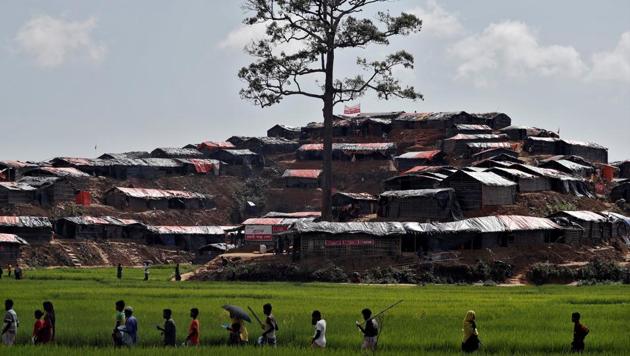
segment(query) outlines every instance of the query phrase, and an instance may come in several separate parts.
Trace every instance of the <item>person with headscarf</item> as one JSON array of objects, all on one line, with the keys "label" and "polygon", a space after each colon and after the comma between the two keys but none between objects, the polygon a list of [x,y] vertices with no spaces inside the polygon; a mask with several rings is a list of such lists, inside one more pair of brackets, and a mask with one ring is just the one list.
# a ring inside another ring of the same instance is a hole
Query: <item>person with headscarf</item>
[{"label": "person with headscarf", "polygon": [[45,313],[44,316],[44,330],[47,335],[45,338],[46,341],[42,343],[50,342],[54,341],[55,337],[56,329],[56,321],[54,308],[52,302],[48,301],[44,301],[42,305]]},{"label": "person with headscarf", "polygon": [[463,336],[462,343],[461,347],[463,352],[473,352],[479,349],[480,343],[478,335],[478,331],[476,325],[476,315],[474,311],[471,310],[467,312],[463,322]]}]

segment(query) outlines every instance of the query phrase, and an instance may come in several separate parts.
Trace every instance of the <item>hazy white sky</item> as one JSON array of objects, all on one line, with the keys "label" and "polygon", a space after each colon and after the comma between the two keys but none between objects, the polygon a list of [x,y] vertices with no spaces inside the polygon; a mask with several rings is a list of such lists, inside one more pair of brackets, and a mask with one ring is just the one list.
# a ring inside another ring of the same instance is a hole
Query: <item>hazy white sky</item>
[{"label": "hazy white sky", "polygon": [[[321,119],[321,103],[310,99],[289,98],[273,108],[261,109],[239,98],[240,83],[235,73],[250,60],[241,48],[261,30],[240,25],[244,14],[239,0],[193,0],[176,2],[163,0],[103,1],[62,0],[54,1],[6,0],[0,4],[0,159],[39,160],[64,155],[93,157],[105,152],[152,149],[161,146],[181,146],[206,140],[223,140],[232,135],[263,135],[275,123],[301,125]],[[450,1],[400,0],[373,9],[414,12],[425,21],[421,33],[392,42],[389,47],[373,47],[340,55],[339,74],[355,74],[351,61],[358,55],[377,60],[393,50],[406,49],[416,56],[416,69],[398,74],[425,95],[425,102],[384,101],[368,96],[360,100],[364,111],[404,110],[409,111],[502,111],[510,114],[514,123],[561,130],[562,137],[597,142],[610,148],[611,160],[630,158],[630,1],[506,1],[502,0]]]}]

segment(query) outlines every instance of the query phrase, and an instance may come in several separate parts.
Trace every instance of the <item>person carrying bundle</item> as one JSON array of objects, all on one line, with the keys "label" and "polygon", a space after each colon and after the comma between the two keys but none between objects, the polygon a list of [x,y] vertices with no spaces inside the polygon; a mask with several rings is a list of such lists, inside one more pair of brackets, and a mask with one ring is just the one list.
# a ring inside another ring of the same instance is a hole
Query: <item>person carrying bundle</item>
[{"label": "person carrying bundle", "polygon": [[361,326],[363,324],[356,320],[356,325],[358,329],[362,332],[364,336],[363,341],[361,348],[362,350],[367,351],[375,352],[377,345],[379,331],[378,330],[378,324],[376,320],[372,317],[372,313],[370,309],[367,308],[362,310],[362,315],[364,319],[365,326]]}]

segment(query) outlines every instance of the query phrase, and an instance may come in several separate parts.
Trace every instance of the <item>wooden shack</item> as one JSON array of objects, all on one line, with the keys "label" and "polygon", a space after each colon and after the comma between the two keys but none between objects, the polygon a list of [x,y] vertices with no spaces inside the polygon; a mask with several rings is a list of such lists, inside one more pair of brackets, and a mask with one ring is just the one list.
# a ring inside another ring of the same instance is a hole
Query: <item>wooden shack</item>
[{"label": "wooden shack", "polygon": [[589,177],[596,171],[592,166],[588,166],[584,165],[565,159],[561,159],[559,160],[549,160],[540,164],[539,163],[539,167],[545,168],[549,168],[572,175],[576,176]]},{"label": "wooden shack", "polygon": [[520,126],[513,125],[501,129],[500,132],[508,135],[509,139],[513,141],[523,141],[530,137],[549,137],[558,138],[559,136],[554,132],[534,127]]},{"label": "wooden shack", "polygon": [[457,198],[462,209],[469,210],[480,209],[487,206],[510,205],[515,203],[517,188],[517,184],[506,179],[494,173],[488,172],[469,172],[460,170],[443,180],[442,186],[452,188],[456,191]]},{"label": "wooden shack", "polygon": [[47,217],[35,216],[0,216],[0,233],[11,234],[18,235],[26,241],[32,244],[41,244],[50,242],[53,234],[52,229],[52,225],[50,221]]},{"label": "wooden shack", "polygon": [[630,202],[630,181],[626,181],[621,183],[620,183],[615,186],[611,189],[610,196],[611,201],[615,202],[621,199],[625,199],[627,201],[625,202]]},{"label": "wooden shack", "polygon": [[247,166],[253,168],[262,168],[264,165],[264,160],[262,156],[248,149],[220,149],[210,154],[210,157],[226,163],[229,165]]},{"label": "wooden shack", "polygon": [[264,155],[273,154],[288,153],[295,152],[299,146],[298,140],[291,140],[280,137],[251,137],[244,141],[239,147],[242,148],[247,149],[258,154],[266,154]]},{"label": "wooden shack", "polygon": [[421,151],[407,152],[401,155],[394,157],[394,161],[396,166],[398,170],[403,171],[407,170],[416,166],[433,165],[442,165],[446,163],[445,157],[442,151],[438,150],[429,150],[427,151]]},{"label": "wooden shack", "polygon": [[12,234],[8,234],[0,233],[0,265],[4,267],[8,265],[17,265],[20,257],[20,250],[22,246],[29,245],[26,241],[16,235]]},{"label": "wooden shack", "polygon": [[322,173],[322,170],[316,169],[286,169],[281,178],[283,182],[285,187],[290,188],[318,188],[320,185],[320,181]]},{"label": "wooden shack", "polygon": [[507,141],[507,136],[503,134],[458,134],[454,136],[443,140],[442,145],[442,149],[445,153],[455,155],[464,155],[468,153],[469,149],[468,143],[495,142],[503,142]]},{"label": "wooden shack", "polygon": [[355,135],[362,137],[378,137],[380,138],[385,137],[391,132],[392,128],[392,124],[391,119],[375,118],[368,118],[364,119],[354,120],[355,131]]},{"label": "wooden shack", "polygon": [[36,188],[24,183],[14,182],[0,182],[0,207],[13,207],[19,204],[30,204],[34,202],[35,198]]},{"label": "wooden shack", "polygon": [[216,151],[223,149],[235,149],[236,147],[231,142],[223,141],[206,141],[197,145],[196,148],[200,151],[207,155],[208,155]]},{"label": "wooden shack", "polygon": [[402,223],[394,222],[299,222],[293,225],[288,233],[293,239],[293,252],[296,259],[308,259],[312,258],[323,259],[351,259],[389,257],[396,257],[402,254],[402,239],[407,235]]},{"label": "wooden shack", "polygon": [[492,129],[489,125],[469,124],[455,124],[450,128],[448,132],[449,136],[454,136],[458,134],[492,134]]},{"label": "wooden shack", "polygon": [[110,216],[94,217],[96,216],[75,216],[71,217],[65,217],[57,219],[54,223],[55,234],[67,239],[104,240],[128,240],[143,241],[146,228],[139,221],[131,219],[123,219]]},{"label": "wooden shack", "polygon": [[51,206],[57,203],[75,201],[76,194],[83,189],[86,185],[85,179],[76,179],[64,177],[25,176],[18,182],[30,185],[36,189],[34,198],[34,202],[42,206]]},{"label": "wooden shack", "polygon": [[608,150],[607,148],[595,143],[585,142],[564,139],[561,143],[561,150],[560,154],[568,155],[572,155],[579,156],[591,162],[608,163]]},{"label": "wooden shack", "polygon": [[[393,143],[333,143],[332,150],[332,156],[333,160],[353,161],[362,160],[389,160],[396,151],[396,145]],[[323,144],[306,144],[299,147],[296,154],[298,160],[319,160],[323,159]]]},{"label": "wooden shack", "polygon": [[506,148],[493,148],[484,150],[471,155],[471,158],[476,161],[480,161],[486,159],[492,158],[498,156],[505,155],[510,156],[514,158],[518,158],[518,153],[512,149]]},{"label": "wooden shack", "polygon": [[267,131],[267,137],[279,137],[284,138],[290,140],[296,140],[300,139],[301,131],[301,127],[292,127],[280,124],[276,124]]},{"label": "wooden shack", "polygon": [[511,118],[507,114],[503,113],[493,112],[487,113],[476,113],[472,115],[482,118],[486,120],[486,124],[491,127],[495,130],[501,129],[507,127],[511,125]]},{"label": "wooden shack", "polygon": [[5,160],[0,162],[0,181],[15,181],[22,177],[23,174],[29,170],[30,170],[39,166],[33,163],[13,160]]},{"label": "wooden shack", "polygon": [[195,192],[175,190],[169,190],[138,188],[115,187],[105,192],[105,198],[106,204],[113,206],[119,209],[127,209],[139,211],[150,210],[183,209],[210,209],[215,206],[214,201],[212,196]]},{"label": "wooden shack", "polygon": [[619,177],[622,178],[630,178],[630,161],[626,161],[622,162],[618,165],[619,171]]},{"label": "wooden shack", "polygon": [[562,150],[561,149],[562,140],[558,138],[550,137],[528,137],[525,141],[523,146],[523,150],[527,152],[531,155],[552,155],[561,154]]}]

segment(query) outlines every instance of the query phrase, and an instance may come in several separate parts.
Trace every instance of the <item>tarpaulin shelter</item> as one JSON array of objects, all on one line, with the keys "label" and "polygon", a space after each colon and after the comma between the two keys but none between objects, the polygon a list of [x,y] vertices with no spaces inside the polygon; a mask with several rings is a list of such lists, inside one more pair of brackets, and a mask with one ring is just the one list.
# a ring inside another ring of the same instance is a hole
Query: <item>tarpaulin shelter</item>
[{"label": "tarpaulin shelter", "polygon": [[202,152],[206,153],[204,154],[209,154],[218,150],[223,149],[233,149],[237,148],[231,142],[223,141],[206,141],[197,145],[196,148]]},{"label": "tarpaulin shelter", "polygon": [[316,188],[320,186],[320,179],[322,174],[322,170],[316,169],[287,169],[282,175],[281,179],[283,180],[285,187],[290,188]]},{"label": "tarpaulin shelter", "polygon": [[613,224],[611,219],[595,212],[587,211],[562,211],[550,215],[547,217],[554,219],[563,218],[568,220],[573,223],[577,224],[584,230],[580,242],[587,242],[596,244],[613,237]]},{"label": "tarpaulin shelter", "polygon": [[451,188],[438,188],[434,189],[403,190],[391,191],[387,191],[380,194],[379,199],[379,203],[378,216],[390,220],[422,221],[450,221],[462,219],[463,215],[455,194],[455,190]]},{"label": "tarpaulin shelter", "polygon": [[619,177],[622,178],[630,178],[630,161],[623,161],[618,164],[619,172]]},{"label": "tarpaulin shelter", "polygon": [[566,194],[572,194],[578,196],[583,196],[592,197],[593,195],[588,183],[583,178],[571,176],[553,169],[539,167],[523,164],[512,164],[509,168],[518,170],[543,177],[549,180],[551,188],[551,190]]},{"label": "tarpaulin shelter", "polygon": [[462,156],[465,158],[471,157],[475,154],[479,152],[491,149],[496,149],[500,148],[507,149],[513,149],[513,145],[509,142],[470,142],[465,144],[466,146],[466,152]]},{"label": "tarpaulin shelter", "polygon": [[488,123],[488,119],[473,115],[463,111],[458,112],[445,112],[423,113],[403,113],[392,120],[393,128],[401,130],[406,129],[433,129],[444,130],[444,132],[456,124],[479,124],[484,125]]},{"label": "tarpaulin shelter", "polygon": [[222,227],[218,226],[155,226],[151,225],[147,227],[146,243],[151,244],[155,244],[178,247],[190,251],[195,251],[202,247],[212,243],[225,243],[226,232]]},{"label": "tarpaulin shelter", "polygon": [[589,161],[593,162],[608,163],[608,150],[607,148],[595,143],[563,139],[561,145],[561,150],[560,154],[568,155],[572,155],[579,156]]},{"label": "tarpaulin shelter", "polygon": [[60,202],[70,202],[75,200],[76,194],[86,186],[86,182],[84,178],[63,177],[45,176],[25,176],[19,180],[20,183],[27,184],[36,189],[33,202],[43,206],[50,206]]},{"label": "tarpaulin shelter", "polygon": [[284,138],[290,140],[299,140],[301,133],[301,127],[292,127],[280,124],[277,124],[267,130],[267,137],[279,137]]},{"label": "tarpaulin shelter", "polygon": [[110,239],[118,240],[123,239],[129,239],[138,241],[142,241],[144,237],[146,229],[142,223],[136,220],[130,219],[125,219],[109,216],[103,216],[99,217],[91,216],[74,216],[70,217],[65,217],[55,220],[54,225],[55,233],[60,236],[67,239],[109,240]]},{"label": "tarpaulin shelter", "polygon": [[19,204],[29,204],[34,202],[35,198],[36,188],[29,185],[29,184],[17,182],[0,182],[0,207],[12,207]]},{"label": "tarpaulin shelter", "polygon": [[[301,139],[320,139],[324,137],[324,124],[321,122],[312,122],[301,128]],[[351,136],[352,132],[352,121],[345,119],[334,118],[332,125],[332,133],[333,137],[344,137]]]},{"label": "tarpaulin shelter", "polygon": [[545,168],[549,168],[557,170],[561,172],[576,176],[589,177],[596,171],[592,166],[583,165],[569,160],[563,159],[559,160],[549,160],[540,164],[539,163],[539,167]]},{"label": "tarpaulin shelter", "polygon": [[458,134],[492,134],[492,129],[489,125],[473,124],[454,124],[449,130],[449,136],[454,136]]},{"label": "tarpaulin shelter", "polygon": [[220,160],[208,159],[177,159],[177,161],[181,163],[185,174],[206,175],[213,175],[217,176],[222,174],[222,166]]},{"label": "tarpaulin shelter", "polygon": [[150,152],[144,151],[129,151],[131,152],[115,153],[105,153],[98,157],[98,159],[104,159],[102,160],[113,159],[137,159],[150,158],[151,156]]},{"label": "tarpaulin shelter", "polygon": [[392,123],[391,119],[379,118],[367,118],[365,119],[361,119],[354,121],[354,129],[355,135],[362,137],[383,137],[387,135],[391,132],[392,128]]},{"label": "tarpaulin shelter", "polygon": [[154,149],[150,154],[152,158],[190,158],[192,159],[197,158],[204,158],[204,153],[195,148],[190,148],[168,147],[162,147]]},{"label": "tarpaulin shelter", "polygon": [[141,211],[146,210],[187,209],[210,209],[215,206],[214,201],[212,196],[205,194],[187,191],[139,188],[115,187],[105,192],[105,199],[106,203],[119,209],[128,209]]},{"label": "tarpaulin shelter", "polygon": [[416,166],[431,165],[441,165],[446,163],[444,155],[441,150],[429,150],[427,151],[421,151],[407,152],[401,155],[394,157],[395,164],[400,171],[404,171],[412,168]]},{"label": "tarpaulin shelter", "polygon": [[20,248],[23,246],[28,245],[28,243],[17,235],[0,233],[0,265],[5,266],[10,264],[12,265],[16,265],[18,261],[20,254]]},{"label": "tarpaulin shelter", "polygon": [[[397,149],[395,143],[333,143],[332,150],[333,160],[385,160],[390,159]],[[302,160],[319,160],[323,159],[323,144],[306,144],[299,147],[297,151],[297,159]]]},{"label": "tarpaulin shelter", "polygon": [[52,225],[49,219],[50,218],[38,216],[0,216],[0,233],[13,234],[18,235],[28,242],[33,244],[46,243],[50,241],[52,237]]},{"label": "tarpaulin shelter", "polygon": [[31,169],[24,173],[24,176],[31,176],[54,177],[58,177],[81,178],[89,178],[90,175],[75,168],[71,167],[56,167],[42,166],[35,168]]},{"label": "tarpaulin shelter", "polygon": [[525,140],[530,137],[553,137],[558,138],[559,136],[554,132],[544,129],[534,127],[520,126],[513,125],[501,129],[500,132],[508,135],[509,139],[513,141],[521,141]]},{"label": "tarpaulin shelter", "polygon": [[293,224],[288,232],[293,237],[293,245],[294,257],[303,259],[314,258],[350,258],[399,256],[402,252],[401,248],[402,240],[406,233],[403,224],[398,222],[298,222]]},{"label": "tarpaulin shelter", "polygon": [[544,177],[524,172],[516,169],[499,167],[487,169],[487,172],[494,173],[518,184],[518,192],[529,192],[546,191],[551,190],[550,181]]},{"label": "tarpaulin shelter", "polygon": [[511,118],[507,114],[503,113],[493,112],[487,113],[476,113],[471,115],[482,118],[486,120],[486,124],[496,130],[501,129],[507,127],[511,125]]},{"label": "tarpaulin shelter", "polygon": [[0,181],[13,181],[17,180],[22,177],[25,172],[31,169],[38,167],[38,165],[33,163],[21,161],[13,160],[5,160],[0,162]]},{"label": "tarpaulin shelter", "polygon": [[503,134],[456,134],[458,135],[442,140],[442,149],[445,153],[449,154],[458,155],[463,155],[467,154],[469,150],[469,146],[466,145],[470,143],[493,142],[507,142],[507,136]]},{"label": "tarpaulin shelter", "polygon": [[443,178],[427,174],[417,173],[412,173],[410,174],[404,174],[386,179],[383,183],[383,187],[385,191],[398,190],[427,189],[438,188],[443,179]]},{"label": "tarpaulin shelter", "polygon": [[252,168],[260,168],[264,166],[264,160],[262,156],[248,149],[220,149],[210,154],[211,158],[219,160],[228,164],[232,166],[246,166]]},{"label": "tarpaulin shelter", "polygon": [[489,148],[491,149],[484,150],[471,155],[471,159],[478,161],[502,155],[510,156],[514,158],[518,158],[518,153],[512,149],[506,148]]},{"label": "tarpaulin shelter", "polygon": [[460,170],[452,175],[444,179],[442,183],[442,187],[449,187],[454,189],[458,200],[462,209],[469,210],[479,209],[488,206],[510,205],[515,203],[517,187],[517,184],[498,175],[490,172],[471,172]]},{"label": "tarpaulin shelter", "polygon": [[238,146],[239,148],[248,149],[253,152],[260,154],[271,154],[290,153],[295,151],[299,146],[298,140],[291,140],[280,137],[252,137],[247,139]]},{"label": "tarpaulin shelter", "polygon": [[625,202],[630,202],[630,181],[626,181],[619,184],[618,184],[611,189],[610,196],[611,201],[615,202],[621,199],[625,199],[627,201]]},{"label": "tarpaulin shelter", "polygon": [[378,201],[376,197],[368,193],[337,192],[332,195],[331,200],[333,215],[337,221],[346,221],[361,216],[375,213],[377,209],[377,203]]}]

